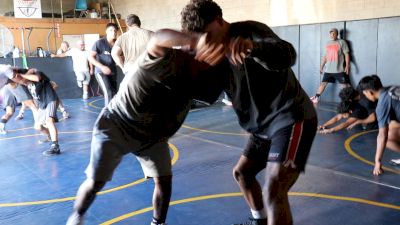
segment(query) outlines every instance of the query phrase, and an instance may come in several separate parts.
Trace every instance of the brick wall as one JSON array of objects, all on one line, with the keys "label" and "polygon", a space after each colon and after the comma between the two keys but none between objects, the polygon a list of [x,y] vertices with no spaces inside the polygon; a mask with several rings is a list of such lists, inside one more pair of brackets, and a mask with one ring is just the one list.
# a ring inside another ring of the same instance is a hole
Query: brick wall
[{"label": "brick wall", "polygon": [[[277,26],[299,24],[318,23],[349,20],[354,20],[376,18],[396,16],[400,16],[400,0],[217,0],[216,2],[222,7],[225,19],[231,22],[248,19],[261,21],[272,26]],[[113,0],[117,12],[124,16],[130,13],[135,13],[139,15],[143,23],[143,27],[153,30],[166,27],[179,29],[180,25],[179,13],[188,0]]]},{"label": "brick wall", "polygon": [[[330,22],[336,21],[353,20],[400,16],[400,0],[217,0],[216,2],[222,7],[225,19],[231,22],[250,19],[260,21],[273,26]],[[139,15],[143,23],[143,27],[154,30],[166,27],[180,29],[180,17],[179,13],[188,0],[112,0],[117,12],[121,14],[123,17],[130,13],[135,13]],[[0,15],[8,11],[13,11],[13,0],[0,0]],[[42,8],[42,12],[51,12],[51,0],[41,0]],[[73,9],[74,0],[62,0],[64,11]],[[53,8],[57,14],[60,10],[60,0],[53,0]],[[101,2],[106,2],[106,0],[98,0]],[[96,0],[87,0],[90,2]]]}]

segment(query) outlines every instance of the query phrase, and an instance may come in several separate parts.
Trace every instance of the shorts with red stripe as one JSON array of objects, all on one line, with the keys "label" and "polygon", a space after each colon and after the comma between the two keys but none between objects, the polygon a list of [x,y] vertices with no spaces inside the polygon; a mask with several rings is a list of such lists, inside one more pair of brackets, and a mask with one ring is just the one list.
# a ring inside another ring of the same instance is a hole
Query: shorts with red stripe
[{"label": "shorts with red stripe", "polygon": [[317,129],[317,118],[313,119],[307,120],[297,122],[289,126],[283,128],[274,133],[270,138],[264,137],[261,135],[253,134],[250,138],[244,151],[243,155],[252,160],[267,162],[280,162],[285,166],[295,168],[301,171],[303,171],[305,167]]}]

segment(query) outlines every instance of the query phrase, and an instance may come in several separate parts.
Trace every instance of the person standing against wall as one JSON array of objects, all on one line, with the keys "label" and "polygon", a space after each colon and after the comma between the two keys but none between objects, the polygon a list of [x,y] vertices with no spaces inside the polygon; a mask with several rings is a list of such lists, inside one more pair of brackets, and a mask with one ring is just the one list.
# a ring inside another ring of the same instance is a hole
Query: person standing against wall
[{"label": "person standing against wall", "polygon": [[146,45],[152,36],[153,32],[145,29],[140,28],[141,22],[138,16],[134,14],[129,14],[126,18],[126,24],[128,27],[128,31],[120,36],[116,41],[112,49],[112,57],[117,65],[121,68],[124,74],[128,72],[130,68],[141,53],[146,49]]},{"label": "person standing against wall", "polygon": [[107,105],[117,91],[117,70],[116,65],[111,55],[112,48],[116,40],[117,33],[118,29],[117,25],[113,23],[108,23],[106,26],[106,37],[102,38],[95,42],[90,53],[88,58],[89,62],[95,66],[95,76],[97,81],[99,85],[102,90],[104,97],[105,105]]},{"label": "person standing against wall", "polygon": [[350,59],[349,48],[345,40],[338,39],[338,28],[333,28],[329,31],[331,40],[327,42],[325,47],[325,51],[320,68],[320,73],[324,75],[321,83],[315,96],[310,98],[314,104],[318,103],[320,98],[326,87],[328,83],[335,83],[336,79],[344,87],[350,86],[349,72],[350,68]]}]

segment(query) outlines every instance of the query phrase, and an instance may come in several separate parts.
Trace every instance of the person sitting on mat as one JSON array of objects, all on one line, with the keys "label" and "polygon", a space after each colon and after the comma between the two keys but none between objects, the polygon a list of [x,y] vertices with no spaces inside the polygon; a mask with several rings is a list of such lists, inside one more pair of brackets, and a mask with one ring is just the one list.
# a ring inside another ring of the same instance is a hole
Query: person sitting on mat
[{"label": "person sitting on mat", "polygon": [[[318,127],[318,133],[323,134],[327,134],[339,131],[346,128],[350,130],[355,126],[360,124],[366,129],[373,129],[376,125],[376,117],[375,112],[376,104],[370,101],[362,94],[355,90],[351,87],[346,87],[340,91],[339,96],[341,101],[338,107],[338,114],[323,124]],[[333,125],[343,119],[347,119],[345,121],[335,126],[331,127]]]}]

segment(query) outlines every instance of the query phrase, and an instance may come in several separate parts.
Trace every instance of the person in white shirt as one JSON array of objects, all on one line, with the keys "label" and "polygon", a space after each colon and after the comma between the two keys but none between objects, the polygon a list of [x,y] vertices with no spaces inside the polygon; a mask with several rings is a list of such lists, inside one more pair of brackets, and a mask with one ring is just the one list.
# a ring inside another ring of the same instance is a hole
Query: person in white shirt
[{"label": "person in white shirt", "polygon": [[70,56],[72,57],[73,65],[73,69],[75,73],[78,87],[83,88],[83,97],[81,98],[86,99],[85,100],[89,98],[89,85],[91,77],[92,74],[93,76],[93,65],[88,62],[88,59],[89,53],[85,48],[85,43],[82,39],[76,42],[77,48],[72,48],[64,53],[63,53],[56,55],[52,55],[52,57],[63,57]]},{"label": "person in white shirt", "polygon": [[83,40],[79,40],[77,43],[78,48],[74,48],[70,50],[65,53],[66,56],[71,56],[73,61],[73,68],[76,76],[77,82],[78,87],[83,88],[83,99],[88,99],[89,97],[88,91],[89,89],[89,85],[91,77],[92,74],[93,76],[93,65],[88,62],[88,59],[89,53],[85,48],[85,43]]}]

